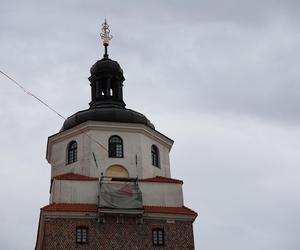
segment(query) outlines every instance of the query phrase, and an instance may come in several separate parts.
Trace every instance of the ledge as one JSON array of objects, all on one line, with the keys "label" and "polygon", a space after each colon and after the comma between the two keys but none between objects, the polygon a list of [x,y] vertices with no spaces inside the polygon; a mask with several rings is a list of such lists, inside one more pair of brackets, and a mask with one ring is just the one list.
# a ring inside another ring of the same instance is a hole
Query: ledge
[{"label": "ledge", "polygon": [[154,176],[156,177],[152,177],[138,180],[141,182],[153,182],[166,183],[170,183],[183,184],[183,181],[181,180],[171,178],[160,176]]},{"label": "ledge", "polygon": [[54,179],[59,180],[66,180],[83,181],[98,181],[99,179],[100,178],[86,176],[78,174],[72,173],[67,173],[65,174],[59,175],[54,177]]},{"label": "ledge", "polygon": [[[65,203],[53,203],[48,205],[41,208],[42,211],[57,212],[91,212],[95,213],[99,210],[98,209],[96,204],[85,204]],[[197,213],[189,208],[185,207],[186,206],[178,207],[174,207],[152,206],[143,206],[144,212],[147,213],[173,214],[188,215],[198,216],[197,215]],[[110,209],[100,208],[101,213],[102,212],[114,213],[118,211],[119,214],[121,210],[128,211],[125,209]],[[139,211],[140,214],[141,210],[134,210],[130,209],[134,212]]]},{"label": "ledge", "polygon": [[92,212],[96,213],[97,211],[97,205],[93,204],[84,204],[66,203],[53,203],[51,204],[50,204],[41,208],[42,211],[46,211],[57,212],[61,211],[62,212]]}]

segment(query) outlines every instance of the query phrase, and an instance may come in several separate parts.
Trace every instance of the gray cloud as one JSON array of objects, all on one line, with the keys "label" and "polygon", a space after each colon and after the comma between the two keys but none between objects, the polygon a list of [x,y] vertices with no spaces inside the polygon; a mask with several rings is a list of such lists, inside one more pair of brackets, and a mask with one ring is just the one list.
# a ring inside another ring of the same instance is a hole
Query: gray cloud
[{"label": "gray cloud", "polygon": [[[195,236],[197,249],[299,249],[299,213],[299,127],[299,45],[299,1],[214,1],[198,1],[105,2],[101,1],[53,1],[49,2],[29,1],[1,2],[0,17],[1,52],[0,69],[12,75],[32,91],[66,116],[87,107],[91,95],[88,79],[90,66],[103,55],[98,35],[103,18],[107,16],[114,36],[109,52],[112,58],[118,60],[125,72],[125,101],[129,107],[144,113],[153,121],[158,129],[176,141],[171,156],[173,177],[185,180],[184,191],[186,203],[200,213],[195,225]],[[25,94],[1,76],[0,100],[1,132],[0,193],[2,204],[0,211],[0,249],[32,249],[35,241],[39,211],[48,201],[50,168],[45,160],[46,140],[49,135],[57,132],[62,124],[62,120]]]}]

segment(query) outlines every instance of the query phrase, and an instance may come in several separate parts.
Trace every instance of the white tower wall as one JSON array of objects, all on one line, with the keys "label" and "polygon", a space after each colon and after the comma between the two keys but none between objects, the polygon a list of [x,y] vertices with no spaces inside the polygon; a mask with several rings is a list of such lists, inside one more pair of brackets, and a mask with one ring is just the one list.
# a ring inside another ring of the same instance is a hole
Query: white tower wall
[{"label": "white tower wall", "polygon": [[[102,122],[87,122],[72,129],[62,132],[50,137],[48,141],[47,159],[50,164],[52,169],[51,173],[51,177],[71,172],[92,177],[98,177],[105,173],[108,168],[113,165],[122,165],[129,173],[129,177],[133,178],[137,177],[141,179],[151,177],[158,176],[170,177],[170,169],[169,154],[173,141],[159,133],[141,124],[112,123]],[[124,158],[112,158],[108,157],[108,140],[112,135],[117,135],[122,138],[123,142]],[[74,140],[77,142],[77,161],[71,164],[66,163],[68,144]],[[156,145],[159,151],[159,167],[152,166],[151,156],[151,145]],[[98,165],[96,165],[93,155],[94,154]],[[98,142],[106,148],[101,147]]]}]

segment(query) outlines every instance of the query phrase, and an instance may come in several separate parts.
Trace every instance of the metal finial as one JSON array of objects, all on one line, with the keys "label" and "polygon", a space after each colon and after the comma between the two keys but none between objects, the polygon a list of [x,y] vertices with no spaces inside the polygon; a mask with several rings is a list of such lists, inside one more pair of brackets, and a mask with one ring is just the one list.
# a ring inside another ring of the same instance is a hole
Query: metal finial
[{"label": "metal finial", "polygon": [[105,52],[104,57],[108,59],[107,48],[109,45],[110,40],[112,39],[112,35],[110,35],[110,31],[109,26],[105,17],[105,20],[103,24],[102,25],[102,30],[101,28],[102,32],[100,34],[101,39],[103,40],[103,44],[105,48]]}]

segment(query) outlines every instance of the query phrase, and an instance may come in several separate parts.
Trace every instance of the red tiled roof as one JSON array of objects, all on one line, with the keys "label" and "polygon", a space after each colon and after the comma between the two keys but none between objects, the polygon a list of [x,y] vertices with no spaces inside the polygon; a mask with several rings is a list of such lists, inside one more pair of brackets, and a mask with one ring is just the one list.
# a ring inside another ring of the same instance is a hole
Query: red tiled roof
[{"label": "red tiled roof", "polygon": [[97,205],[93,204],[84,204],[66,203],[52,203],[40,209],[43,211],[54,211],[71,212],[97,212]]},{"label": "red tiled roof", "polygon": [[144,206],[144,211],[150,213],[159,213],[176,214],[192,215],[196,215],[197,217],[197,213],[194,211],[184,206],[180,207],[171,207],[153,206]]},{"label": "red tiled roof", "polygon": [[60,175],[54,177],[55,179],[60,180],[71,180],[88,181],[94,181],[99,180],[99,179],[95,177],[91,177],[77,174],[73,173],[68,173]]},{"label": "red tiled roof", "polygon": [[153,182],[170,183],[174,183],[183,184],[183,181],[182,180],[174,179],[166,177],[160,176],[157,176],[149,178],[141,179],[138,181],[145,182]]},{"label": "red tiled roof", "polygon": [[[41,208],[42,211],[59,212],[91,212],[96,213],[97,211],[97,205],[95,204],[86,204],[64,203],[53,203],[48,205]],[[196,212],[184,206],[180,207],[172,207],[152,206],[144,206],[144,211],[148,213],[156,213],[169,214],[173,214],[192,215],[197,216]]]}]

